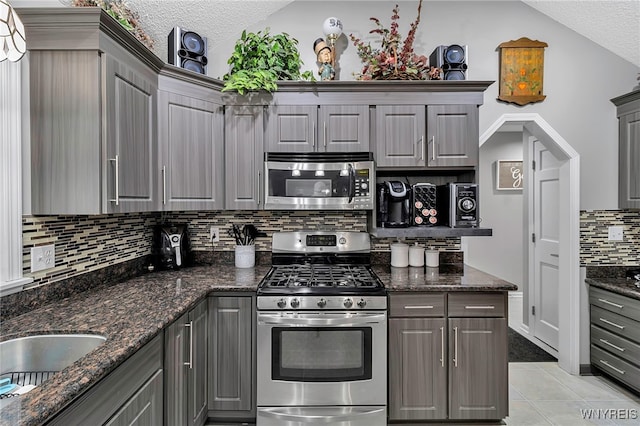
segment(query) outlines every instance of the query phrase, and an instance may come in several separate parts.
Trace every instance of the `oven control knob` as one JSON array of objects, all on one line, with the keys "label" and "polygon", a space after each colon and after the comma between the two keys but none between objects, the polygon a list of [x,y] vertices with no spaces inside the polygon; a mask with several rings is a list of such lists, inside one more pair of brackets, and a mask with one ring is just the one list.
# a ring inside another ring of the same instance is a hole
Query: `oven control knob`
[{"label": "oven control knob", "polygon": [[292,308],[298,308],[300,305],[300,301],[296,298],[295,298],[291,300],[290,304]]},{"label": "oven control knob", "polygon": [[366,306],[366,301],[364,299],[360,299],[357,303],[358,307],[363,308]]},{"label": "oven control knob", "polygon": [[351,308],[353,305],[353,300],[350,298],[346,298],[343,303],[344,307],[347,308]]},{"label": "oven control knob", "polygon": [[339,244],[343,245],[347,243],[347,242],[346,238],[342,237],[340,237],[339,242]]},{"label": "oven control knob", "polygon": [[285,308],[287,303],[285,299],[282,298],[278,300],[277,305],[280,308]]},{"label": "oven control knob", "polygon": [[319,301],[318,299],[317,306],[321,308],[325,307],[327,302],[326,301],[324,298],[321,298]]}]

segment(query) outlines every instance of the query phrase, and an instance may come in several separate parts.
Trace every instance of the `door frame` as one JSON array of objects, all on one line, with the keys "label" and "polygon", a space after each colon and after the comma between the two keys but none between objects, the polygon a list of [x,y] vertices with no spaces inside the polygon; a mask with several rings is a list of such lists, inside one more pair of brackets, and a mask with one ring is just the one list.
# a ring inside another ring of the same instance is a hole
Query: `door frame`
[{"label": "door frame", "polygon": [[[539,114],[533,113],[502,114],[480,137],[479,146],[483,145],[490,137],[504,126],[520,126],[523,132],[523,142],[527,144],[536,139],[542,143],[563,163],[560,167],[560,180],[559,191],[560,195],[559,212],[559,253],[560,257],[559,268],[559,306],[563,307],[559,313],[559,329],[558,366],[572,374],[580,374],[580,334],[581,314],[580,255],[580,156],[565,139],[560,136]],[[525,243],[523,249],[525,257],[523,278],[528,282],[532,282],[531,253],[533,253],[533,244],[529,236],[534,232],[531,208],[533,202],[531,190],[527,190],[528,180],[525,175],[524,186],[524,239]],[[530,306],[533,295],[533,287],[528,285],[529,304],[523,307],[529,315],[529,325],[532,321]]]}]

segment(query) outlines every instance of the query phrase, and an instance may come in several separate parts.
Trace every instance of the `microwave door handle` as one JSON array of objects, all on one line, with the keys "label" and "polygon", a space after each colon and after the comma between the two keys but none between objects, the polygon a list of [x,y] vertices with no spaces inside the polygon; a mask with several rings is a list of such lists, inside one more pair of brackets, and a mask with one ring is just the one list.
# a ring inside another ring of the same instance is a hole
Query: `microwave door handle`
[{"label": "microwave door handle", "polygon": [[348,202],[350,203],[352,202],[354,197],[355,197],[355,174],[353,165],[350,163],[348,164],[349,170],[349,198]]}]

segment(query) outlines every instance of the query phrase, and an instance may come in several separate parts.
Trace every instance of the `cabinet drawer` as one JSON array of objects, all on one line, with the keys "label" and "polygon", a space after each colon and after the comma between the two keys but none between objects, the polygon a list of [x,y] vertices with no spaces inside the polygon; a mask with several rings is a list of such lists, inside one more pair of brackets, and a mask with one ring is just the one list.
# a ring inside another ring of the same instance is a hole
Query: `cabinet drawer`
[{"label": "cabinet drawer", "polygon": [[640,301],[608,291],[593,287],[590,287],[589,296],[590,300],[590,304],[595,305],[612,312],[628,317],[636,321],[640,321]]},{"label": "cabinet drawer", "polygon": [[597,326],[591,324],[591,335],[590,339],[591,343],[634,364],[640,364],[640,344],[636,343],[612,333]]},{"label": "cabinet drawer", "polygon": [[502,293],[450,293],[448,297],[448,317],[505,317],[505,295]]},{"label": "cabinet drawer", "polygon": [[636,367],[617,357],[612,355],[596,346],[592,344],[590,347],[591,351],[590,357],[591,363],[594,366],[636,389],[636,390],[640,391],[640,368]]},{"label": "cabinet drawer", "polygon": [[632,320],[628,318],[600,308],[597,306],[591,305],[591,324],[601,327],[613,333],[631,340],[640,343],[640,323]]},{"label": "cabinet drawer", "polygon": [[441,317],[445,315],[445,293],[431,293],[427,294],[421,293],[407,293],[403,294],[390,294],[390,317]]}]

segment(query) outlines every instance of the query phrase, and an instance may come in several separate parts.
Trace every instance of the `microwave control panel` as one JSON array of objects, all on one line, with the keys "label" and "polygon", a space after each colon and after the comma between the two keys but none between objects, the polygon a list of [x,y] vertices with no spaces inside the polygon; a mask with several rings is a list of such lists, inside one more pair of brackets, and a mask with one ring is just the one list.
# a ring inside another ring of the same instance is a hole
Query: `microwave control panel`
[{"label": "microwave control panel", "polygon": [[370,187],[370,169],[355,169],[354,196],[354,209],[373,209],[373,199]]}]

